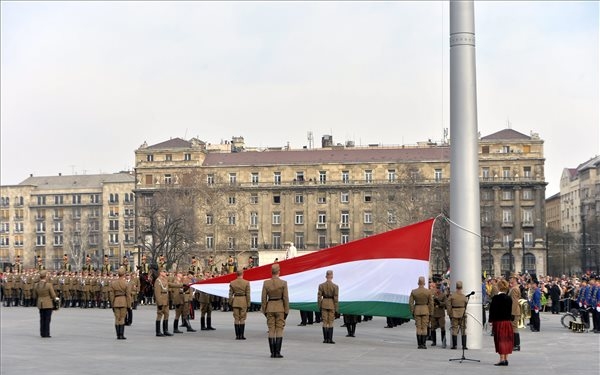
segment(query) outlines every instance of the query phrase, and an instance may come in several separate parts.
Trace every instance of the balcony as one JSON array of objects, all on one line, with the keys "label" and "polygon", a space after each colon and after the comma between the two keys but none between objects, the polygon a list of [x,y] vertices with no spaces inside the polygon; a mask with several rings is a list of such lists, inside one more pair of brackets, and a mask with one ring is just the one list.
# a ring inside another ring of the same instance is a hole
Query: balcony
[{"label": "balcony", "polygon": [[257,230],[259,229],[259,225],[257,224],[251,224],[249,225],[248,226],[248,230]]},{"label": "balcony", "polygon": [[522,227],[525,228],[530,228],[534,227],[534,225],[533,221],[526,221],[522,222]]},{"label": "balcony", "polygon": [[350,225],[351,224],[347,223],[341,222],[343,223],[339,223],[339,229],[349,229]]},{"label": "balcony", "polygon": [[316,225],[316,229],[319,230],[327,229],[327,223],[317,223]]},{"label": "balcony", "polygon": [[502,228],[513,228],[514,224],[512,221],[503,221],[501,225]]}]

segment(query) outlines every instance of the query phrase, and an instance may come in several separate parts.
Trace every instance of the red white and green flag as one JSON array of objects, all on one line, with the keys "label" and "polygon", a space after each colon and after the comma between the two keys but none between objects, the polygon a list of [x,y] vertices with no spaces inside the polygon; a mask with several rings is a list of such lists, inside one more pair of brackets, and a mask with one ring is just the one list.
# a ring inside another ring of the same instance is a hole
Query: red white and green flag
[{"label": "red white and green flag", "polygon": [[[425,221],[291,259],[280,261],[280,277],[287,281],[291,309],[319,311],[316,301],[318,285],[325,281],[326,270],[333,270],[335,283],[339,285],[339,297],[340,313],[347,314],[398,317],[411,318],[408,302],[411,290],[417,287],[418,277],[429,275],[429,261],[434,218]],[[244,279],[250,281],[252,303],[261,303],[262,282],[271,277],[271,263],[244,271]],[[191,285],[195,289],[222,297],[228,297],[229,283],[237,277],[234,273],[201,281]]]}]

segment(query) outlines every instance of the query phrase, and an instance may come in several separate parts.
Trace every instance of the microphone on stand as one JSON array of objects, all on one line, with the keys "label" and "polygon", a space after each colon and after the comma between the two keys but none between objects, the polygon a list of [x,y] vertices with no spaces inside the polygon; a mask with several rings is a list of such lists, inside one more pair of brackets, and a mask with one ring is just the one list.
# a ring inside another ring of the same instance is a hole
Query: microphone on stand
[{"label": "microphone on stand", "polygon": [[473,291],[466,296],[467,297],[469,297],[475,294],[475,291]]}]

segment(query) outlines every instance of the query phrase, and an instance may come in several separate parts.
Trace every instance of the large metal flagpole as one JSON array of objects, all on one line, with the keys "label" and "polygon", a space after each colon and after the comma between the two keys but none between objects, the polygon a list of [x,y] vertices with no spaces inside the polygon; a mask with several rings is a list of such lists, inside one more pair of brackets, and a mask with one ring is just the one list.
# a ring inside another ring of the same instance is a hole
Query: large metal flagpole
[{"label": "large metal flagpole", "polygon": [[454,290],[457,280],[462,280],[464,294],[475,293],[470,299],[466,315],[467,325],[468,348],[481,349],[482,343],[482,305],[480,231],[480,199],[478,169],[478,142],[475,53],[474,10],[473,1],[451,1],[450,6],[450,135],[451,145],[450,220],[450,257],[452,289]]}]

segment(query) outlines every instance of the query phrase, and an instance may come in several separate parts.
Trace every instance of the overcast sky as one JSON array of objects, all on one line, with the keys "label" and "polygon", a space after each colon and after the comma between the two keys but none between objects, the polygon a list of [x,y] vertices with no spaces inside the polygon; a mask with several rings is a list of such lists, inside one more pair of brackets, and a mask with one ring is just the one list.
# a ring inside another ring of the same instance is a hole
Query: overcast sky
[{"label": "overcast sky", "polygon": [[[335,143],[351,140],[358,144],[411,144],[428,139],[441,140],[444,128],[449,128],[449,11],[447,2],[241,2],[179,2],[1,2],[1,185],[17,184],[32,174],[38,175],[110,173],[134,168],[134,152],[145,140],[149,145],[177,137],[196,137],[212,144],[243,135],[248,146],[289,146],[299,148],[308,144],[306,132],[313,131],[316,146],[323,134],[332,134]],[[599,86],[599,2],[475,2],[475,18],[479,131],[484,136],[508,127],[528,135],[535,131],[545,141],[547,196],[558,192],[562,168],[575,166],[600,153]]]}]

